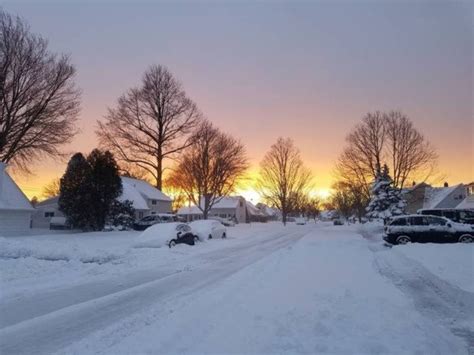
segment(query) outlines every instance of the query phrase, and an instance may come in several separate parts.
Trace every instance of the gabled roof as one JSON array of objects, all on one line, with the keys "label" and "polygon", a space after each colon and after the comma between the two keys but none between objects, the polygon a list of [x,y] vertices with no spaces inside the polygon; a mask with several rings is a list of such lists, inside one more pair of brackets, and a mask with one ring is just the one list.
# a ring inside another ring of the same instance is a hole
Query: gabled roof
[{"label": "gabled roof", "polygon": [[123,185],[128,185],[136,189],[139,193],[143,195],[144,198],[156,200],[167,201],[171,202],[171,198],[166,195],[162,192],[147,182],[142,180],[135,179],[127,177],[122,177],[122,181]]},{"label": "gabled roof", "polygon": [[471,196],[467,196],[460,204],[456,206],[456,209],[473,209],[474,211],[474,195],[469,195]]},{"label": "gabled roof", "polygon": [[58,204],[59,196],[54,196],[37,203],[35,207],[42,207],[52,205],[56,205]]},{"label": "gabled roof", "polygon": [[250,202],[248,201],[246,201],[246,205],[249,215],[254,216],[266,216],[266,214]]},{"label": "gabled roof", "polygon": [[[211,211],[215,209],[235,209],[238,207],[240,200],[245,201],[243,197],[239,196],[228,196],[224,197],[212,206]],[[181,215],[198,214],[202,214],[202,212],[197,206],[193,205],[194,206],[184,207],[180,208],[177,212],[177,214]],[[204,206],[203,200],[201,198],[201,206]]]},{"label": "gabled roof", "polygon": [[20,210],[29,211],[33,209],[28,199],[5,170],[6,165],[0,162],[0,210]]},{"label": "gabled roof", "polygon": [[435,208],[446,198],[459,187],[463,185],[461,184],[457,184],[459,185],[454,185],[449,187],[433,188],[427,189],[425,193],[425,198],[423,206],[424,209],[431,208]]}]

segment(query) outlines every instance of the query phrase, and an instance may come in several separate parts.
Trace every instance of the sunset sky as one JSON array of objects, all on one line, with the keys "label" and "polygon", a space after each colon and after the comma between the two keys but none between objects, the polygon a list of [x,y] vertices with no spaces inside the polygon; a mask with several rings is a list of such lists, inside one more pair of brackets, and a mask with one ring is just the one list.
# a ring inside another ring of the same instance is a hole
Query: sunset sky
[{"label": "sunset sky", "polygon": [[[65,150],[88,152],[98,145],[95,134],[96,122],[126,89],[138,84],[142,74],[150,64],[165,64],[183,84],[186,91],[208,118],[223,130],[240,139],[246,146],[255,171],[260,160],[279,135],[294,138],[306,163],[314,172],[317,191],[325,191],[330,187],[335,160],[343,148],[345,136],[367,111],[401,109],[437,149],[440,156],[439,170],[451,184],[474,181],[473,64],[473,7],[467,2],[437,2],[355,1],[255,2],[144,2],[140,3],[107,1],[99,2],[1,2],[5,10],[23,17],[30,24],[32,31],[48,38],[51,51],[69,53],[78,71],[77,82],[83,93],[79,125],[81,132]],[[63,173],[66,162],[39,161],[34,168],[35,176],[15,176],[27,196],[41,195],[42,186]]]}]

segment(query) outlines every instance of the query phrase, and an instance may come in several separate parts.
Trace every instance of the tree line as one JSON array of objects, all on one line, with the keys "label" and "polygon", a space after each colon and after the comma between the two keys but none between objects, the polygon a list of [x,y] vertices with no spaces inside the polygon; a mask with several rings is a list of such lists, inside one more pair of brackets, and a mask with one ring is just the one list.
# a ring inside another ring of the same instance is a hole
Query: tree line
[{"label": "tree line", "polygon": [[[91,191],[106,187],[93,179],[95,165],[90,161],[104,158],[117,174],[149,180],[157,189],[174,192],[176,203],[192,202],[202,210],[205,218],[210,210],[222,197],[233,193],[243,180],[249,165],[246,149],[240,141],[222,131],[207,119],[185,91],[181,82],[163,65],[152,65],[143,74],[140,84],[125,91],[102,120],[97,121],[98,150],[94,150],[86,159],[81,153],[73,156],[62,179],[45,186],[45,195],[68,194],[70,185],[74,179],[69,170],[74,166],[82,166],[85,178],[81,180]],[[42,157],[63,157],[61,147],[70,142],[77,132],[76,126],[80,104],[80,92],[75,82],[76,71],[68,56],[51,53],[44,38],[31,32],[30,28],[21,18],[12,16],[0,9],[0,160],[26,172],[30,171],[30,164]],[[412,179],[424,179],[430,175],[436,165],[437,154],[407,116],[398,111],[384,112],[376,111],[365,116],[346,138],[346,145],[336,164],[337,182],[333,185],[332,206],[347,215],[363,216],[373,195],[372,182],[391,171],[390,185],[399,191]],[[280,137],[271,147],[260,163],[259,176],[254,185],[265,203],[280,210],[285,224],[289,213],[299,213],[315,217],[320,207],[320,201],[310,196],[314,180],[312,173],[304,164],[299,151],[291,139]],[[96,229],[103,225],[121,188],[117,188],[111,197],[102,196],[107,206],[98,206],[88,220],[89,228]],[[65,202],[60,205],[65,211],[69,208]]]}]

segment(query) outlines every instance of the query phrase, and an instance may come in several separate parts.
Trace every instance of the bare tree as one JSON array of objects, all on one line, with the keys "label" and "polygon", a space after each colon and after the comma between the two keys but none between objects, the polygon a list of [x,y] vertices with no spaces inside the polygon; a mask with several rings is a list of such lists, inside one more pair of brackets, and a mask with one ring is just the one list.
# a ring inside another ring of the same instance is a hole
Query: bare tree
[{"label": "bare tree", "polygon": [[234,138],[222,132],[207,121],[203,121],[190,139],[194,143],[183,152],[176,167],[170,177],[173,185],[185,192],[187,198],[195,204],[203,213],[204,220],[206,219],[211,208],[224,197],[232,193],[248,167],[248,162],[244,146]]},{"label": "bare tree", "polygon": [[437,160],[437,156],[434,150],[422,135],[413,125],[407,116],[400,112],[394,111],[384,113],[378,112],[368,113],[363,119],[346,138],[347,145],[340,156],[336,165],[336,172],[337,178],[352,186],[362,187],[365,197],[370,198],[370,184],[376,177],[378,170],[386,163],[394,173],[394,187],[403,188],[407,182],[423,175],[421,179],[427,179],[433,171]]},{"label": "bare tree", "polygon": [[391,170],[393,173],[394,186],[403,188],[408,180],[419,178],[424,181],[433,173],[437,159],[437,154],[431,145],[427,142],[422,134],[416,130],[409,118],[401,113],[396,111],[392,111],[386,114],[385,121],[387,137],[387,154],[391,160]]},{"label": "bare tree", "polygon": [[162,186],[164,167],[163,163],[165,159],[174,158],[177,154],[190,145],[189,134],[198,123],[201,117],[199,110],[193,101],[187,97],[180,82],[176,80],[166,67],[153,65],[145,73],[140,87],[131,89],[118,99],[117,107],[109,110],[104,122],[98,121],[98,128],[97,132],[102,147],[112,151],[120,163],[125,162],[134,164],[148,172],[156,182],[156,187],[161,190]]},{"label": "bare tree", "polygon": [[45,199],[54,197],[59,196],[60,192],[60,179],[56,178],[49,183],[43,187],[42,193],[42,197],[47,198]]},{"label": "bare tree", "polygon": [[365,195],[365,186],[351,184],[346,181],[338,181],[332,185],[333,192],[331,198],[331,202],[334,207],[343,217],[347,218],[353,215],[358,218],[359,222],[361,222],[366,213],[366,208],[369,203],[369,198]]},{"label": "bare tree", "polygon": [[31,33],[28,25],[18,17],[13,17],[0,9],[0,161],[11,163],[17,168],[25,172],[30,172],[28,165],[42,156],[60,156],[60,146],[71,141],[76,132],[75,124],[79,110],[80,91],[74,85],[75,69],[66,55],[58,56],[48,51],[46,39]]},{"label": "bare tree", "polygon": [[283,224],[286,224],[288,213],[291,213],[299,203],[297,202],[306,195],[311,186],[312,176],[310,170],[305,167],[301,158],[299,150],[296,148],[292,140],[288,138],[279,138],[275,144],[271,146],[270,150],[265,156],[260,164],[260,171],[256,186],[264,201],[280,210],[282,214]]}]

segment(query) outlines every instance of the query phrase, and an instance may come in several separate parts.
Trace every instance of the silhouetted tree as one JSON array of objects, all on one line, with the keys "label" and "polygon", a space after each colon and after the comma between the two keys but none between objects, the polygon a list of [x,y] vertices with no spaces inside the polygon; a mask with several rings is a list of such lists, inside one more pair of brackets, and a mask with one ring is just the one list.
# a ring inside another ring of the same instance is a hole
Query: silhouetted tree
[{"label": "silhouetted tree", "polygon": [[74,83],[75,69],[66,55],[58,56],[48,51],[46,40],[39,36],[31,33],[27,24],[18,17],[13,17],[0,9],[0,161],[11,163],[17,168],[30,173],[29,164],[44,156],[60,156],[59,146],[69,143],[76,132],[75,124],[79,110],[79,102],[80,94]]},{"label": "silhouetted tree", "polygon": [[109,110],[104,122],[98,122],[99,128],[97,132],[100,140],[101,146],[113,152],[119,161],[134,164],[148,173],[155,179],[157,188],[162,190],[163,172],[165,168],[163,164],[165,159],[176,158],[177,154],[190,145],[189,134],[196,126],[201,118],[201,114],[193,101],[185,93],[180,82],[176,80],[166,67],[153,65],[145,73],[140,87],[131,89],[118,99],[117,107]]},{"label": "silhouetted tree", "polygon": [[207,121],[203,121],[191,137],[193,144],[184,151],[180,157],[177,165],[170,177],[173,186],[185,192],[188,199],[194,203],[203,213],[203,217],[207,220],[208,213],[212,206],[223,198],[233,192],[238,182],[242,177],[248,167],[248,162],[244,146],[234,138],[222,132]]},{"label": "silhouetted tree", "polygon": [[362,187],[366,198],[370,198],[370,184],[376,177],[379,171],[385,163],[390,167],[394,174],[393,185],[401,189],[411,179],[421,176],[425,180],[432,175],[437,162],[437,154],[423,136],[413,125],[409,118],[400,112],[396,111],[385,113],[377,111],[373,113],[368,113],[363,119],[346,138],[347,145],[340,156],[336,165],[336,171],[339,179],[353,186]]},{"label": "silhouetted tree", "polygon": [[49,198],[58,196],[60,192],[60,179],[58,178],[51,181],[51,182],[44,186],[42,192],[42,196],[45,198]]},{"label": "silhouetted tree", "polygon": [[301,158],[299,150],[295,147],[293,141],[290,139],[279,138],[275,144],[271,146],[270,150],[265,156],[260,165],[260,172],[256,186],[264,201],[270,205],[274,206],[281,211],[283,223],[286,225],[287,217],[297,206],[301,198],[306,196],[311,186],[312,176],[310,170],[305,167]]}]

